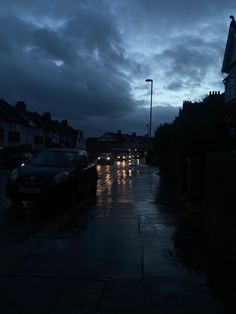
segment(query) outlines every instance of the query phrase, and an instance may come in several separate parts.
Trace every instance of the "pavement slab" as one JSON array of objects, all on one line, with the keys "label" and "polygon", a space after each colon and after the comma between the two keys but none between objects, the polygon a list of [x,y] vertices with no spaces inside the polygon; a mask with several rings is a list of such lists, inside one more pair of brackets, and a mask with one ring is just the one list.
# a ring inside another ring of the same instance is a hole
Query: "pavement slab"
[{"label": "pavement slab", "polygon": [[102,314],[108,314],[113,313],[111,314],[132,313],[141,314],[145,313],[144,287],[144,284],[142,280],[115,280],[111,281],[105,281],[105,287],[103,295],[97,313]]},{"label": "pavement slab", "polygon": [[159,313],[164,314],[174,313],[175,314],[221,314],[225,313],[221,302],[214,296],[210,295],[205,280],[200,281],[194,274],[190,274],[183,276],[164,276],[146,279],[145,283],[146,313],[151,314]]},{"label": "pavement slab", "polygon": [[68,285],[69,281],[68,279],[54,278],[40,278],[36,277],[30,278],[17,276],[15,277],[1,278],[0,283],[0,313],[5,314],[20,314],[18,313],[27,314],[35,314],[50,313],[53,309],[61,297],[61,296]]},{"label": "pavement slab", "polygon": [[71,280],[69,284],[62,295],[60,301],[56,305],[52,312],[49,314],[93,314],[98,313],[98,309],[100,300],[103,294],[105,285],[104,282],[93,281]]}]

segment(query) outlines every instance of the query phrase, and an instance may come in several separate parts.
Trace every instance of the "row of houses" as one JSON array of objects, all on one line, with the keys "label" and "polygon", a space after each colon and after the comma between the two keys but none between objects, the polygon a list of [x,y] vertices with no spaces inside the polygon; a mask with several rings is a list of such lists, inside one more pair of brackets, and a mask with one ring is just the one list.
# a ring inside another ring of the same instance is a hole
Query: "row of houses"
[{"label": "row of houses", "polygon": [[103,152],[113,152],[117,150],[137,151],[145,154],[148,150],[150,146],[150,139],[146,136],[138,136],[134,131],[131,135],[122,133],[120,130],[116,133],[112,132],[107,132],[99,137],[90,137],[85,140],[82,131],[76,130],[68,125],[67,119],[60,122],[56,120],[53,120],[50,113],[46,112],[41,115],[36,112],[28,111],[25,102],[19,101],[13,106],[8,103],[3,99],[0,99],[0,149],[23,149],[29,151],[35,151],[50,147],[76,147],[87,148],[90,152],[96,156]]},{"label": "row of houses", "polygon": [[36,112],[32,112],[27,109],[26,104],[22,101],[17,102],[14,107],[8,103],[4,99],[0,99],[0,149],[17,148],[23,148],[26,150],[40,150],[49,147],[73,147],[80,142],[80,146],[85,146],[85,142],[83,139],[83,132],[76,130],[68,125],[67,119],[60,122],[51,118],[51,115],[48,111],[41,115]]},{"label": "row of houses", "polygon": [[144,156],[146,152],[147,153],[150,147],[150,138],[147,136],[142,136],[138,135],[134,132],[131,134],[126,134],[121,132],[119,129],[117,133],[112,132],[108,132],[104,133],[101,137],[91,137],[86,140],[88,150],[95,156],[97,156],[103,152],[110,152],[116,154],[116,152],[126,151],[129,152],[134,152],[136,151],[142,153]]}]

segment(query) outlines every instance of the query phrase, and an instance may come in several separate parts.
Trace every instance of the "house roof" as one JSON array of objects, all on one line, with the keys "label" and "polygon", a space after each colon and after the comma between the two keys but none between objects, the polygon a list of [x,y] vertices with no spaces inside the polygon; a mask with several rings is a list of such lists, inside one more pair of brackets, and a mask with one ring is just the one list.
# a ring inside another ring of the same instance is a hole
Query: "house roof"
[{"label": "house roof", "polygon": [[27,111],[27,114],[30,119],[39,127],[43,129],[49,130],[59,134],[71,133],[75,133],[76,131],[71,127],[64,123],[54,120],[43,115],[42,116],[35,112],[34,113]]},{"label": "house roof", "polygon": [[56,133],[65,134],[65,133],[69,134],[77,132],[73,129],[73,128],[68,125],[66,120],[60,122],[56,120],[52,120],[51,118],[51,114],[50,113],[46,113],[42,115],[41,115],[36,112],[31,112],[27,110],[26,111],[26,106],[24,103],[24,106],[16,106],[17,109],[15,109],[20,116],[28,120],[32,121],[35,126],[46,130],[53,131]]},{"label": "house roof", "polygon": [[135,134],[127,134],[119,133],[107,132],[101,136],[99,140],[110,140],[122,142],[131,143],[148,143],[149,141],[149,139],[147,137],[143,136],[138,136]]},{"label": "house roof", "polygon": [[1,118],[5,120],[10,121],[17,122],[23,125],[28,125],[27,120],[22,117],[16,109],[9,104],[3,99],[0,99],[0,118]]},{"label": "house roof", "polygon": [[229,28],[228,36],[227,40],[226,45],[223,62],[222,69],[222,73],[229,73],[230,69],[236,64],[236,20],[235,22],[234,16],[231,15],[230,18],[231,18],[231,22]]}]

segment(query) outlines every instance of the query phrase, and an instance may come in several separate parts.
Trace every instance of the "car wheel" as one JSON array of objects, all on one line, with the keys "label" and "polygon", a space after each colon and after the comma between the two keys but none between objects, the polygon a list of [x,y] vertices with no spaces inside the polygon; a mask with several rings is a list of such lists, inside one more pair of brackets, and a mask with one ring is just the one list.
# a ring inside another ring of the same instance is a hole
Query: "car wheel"
[{"label": "car wheel", "polygon": [[96,197],[97,187],[97,182],[96,182],[94,183],[90,186],[90,187],[89,191],[91,196],[94,197]]},{"label": "car wheel", "polygon": [[24,211],[23,202],[19,200],[17,200],[11,199],[12,204],[10,205],[9,210],[15,211],[16,212],[20,212]]},{"label": "car wheel", "polygon": [[69,190],[68,197],[68,202],[70,206],[72,206],[77,202],[78,198],[78,192],[76,188],[77,187],[73,187]]},{"label": "car wheel", "polygon": [[20,199],[9,197],[9,198],[12,203],[12,204],[17,206],[18,205],[22,205],[22,201]]}]

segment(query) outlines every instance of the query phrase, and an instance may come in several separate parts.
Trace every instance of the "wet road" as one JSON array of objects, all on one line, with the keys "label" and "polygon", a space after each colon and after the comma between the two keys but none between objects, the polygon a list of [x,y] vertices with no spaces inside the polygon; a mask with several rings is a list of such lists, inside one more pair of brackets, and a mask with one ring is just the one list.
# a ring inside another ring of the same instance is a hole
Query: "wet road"
[{"label": "wet road", "polygon": [[227,309],[228,304],[212,279],[216,275],[209,270],[210,260],[204,232],[200,227],[198,222],[183,206],[178,203],[158,173],[158,169],[137,163],[130,165],[122,163],[111,166],[98,166],[99,176],[97,199],[95,203],[85,203],[67,222],[62,224],[52,233],[40,233],[31,236],[31,246],[21,258],[2,272],[0,284],[0,313],[7,313],[142,313],[231,313]]}]

